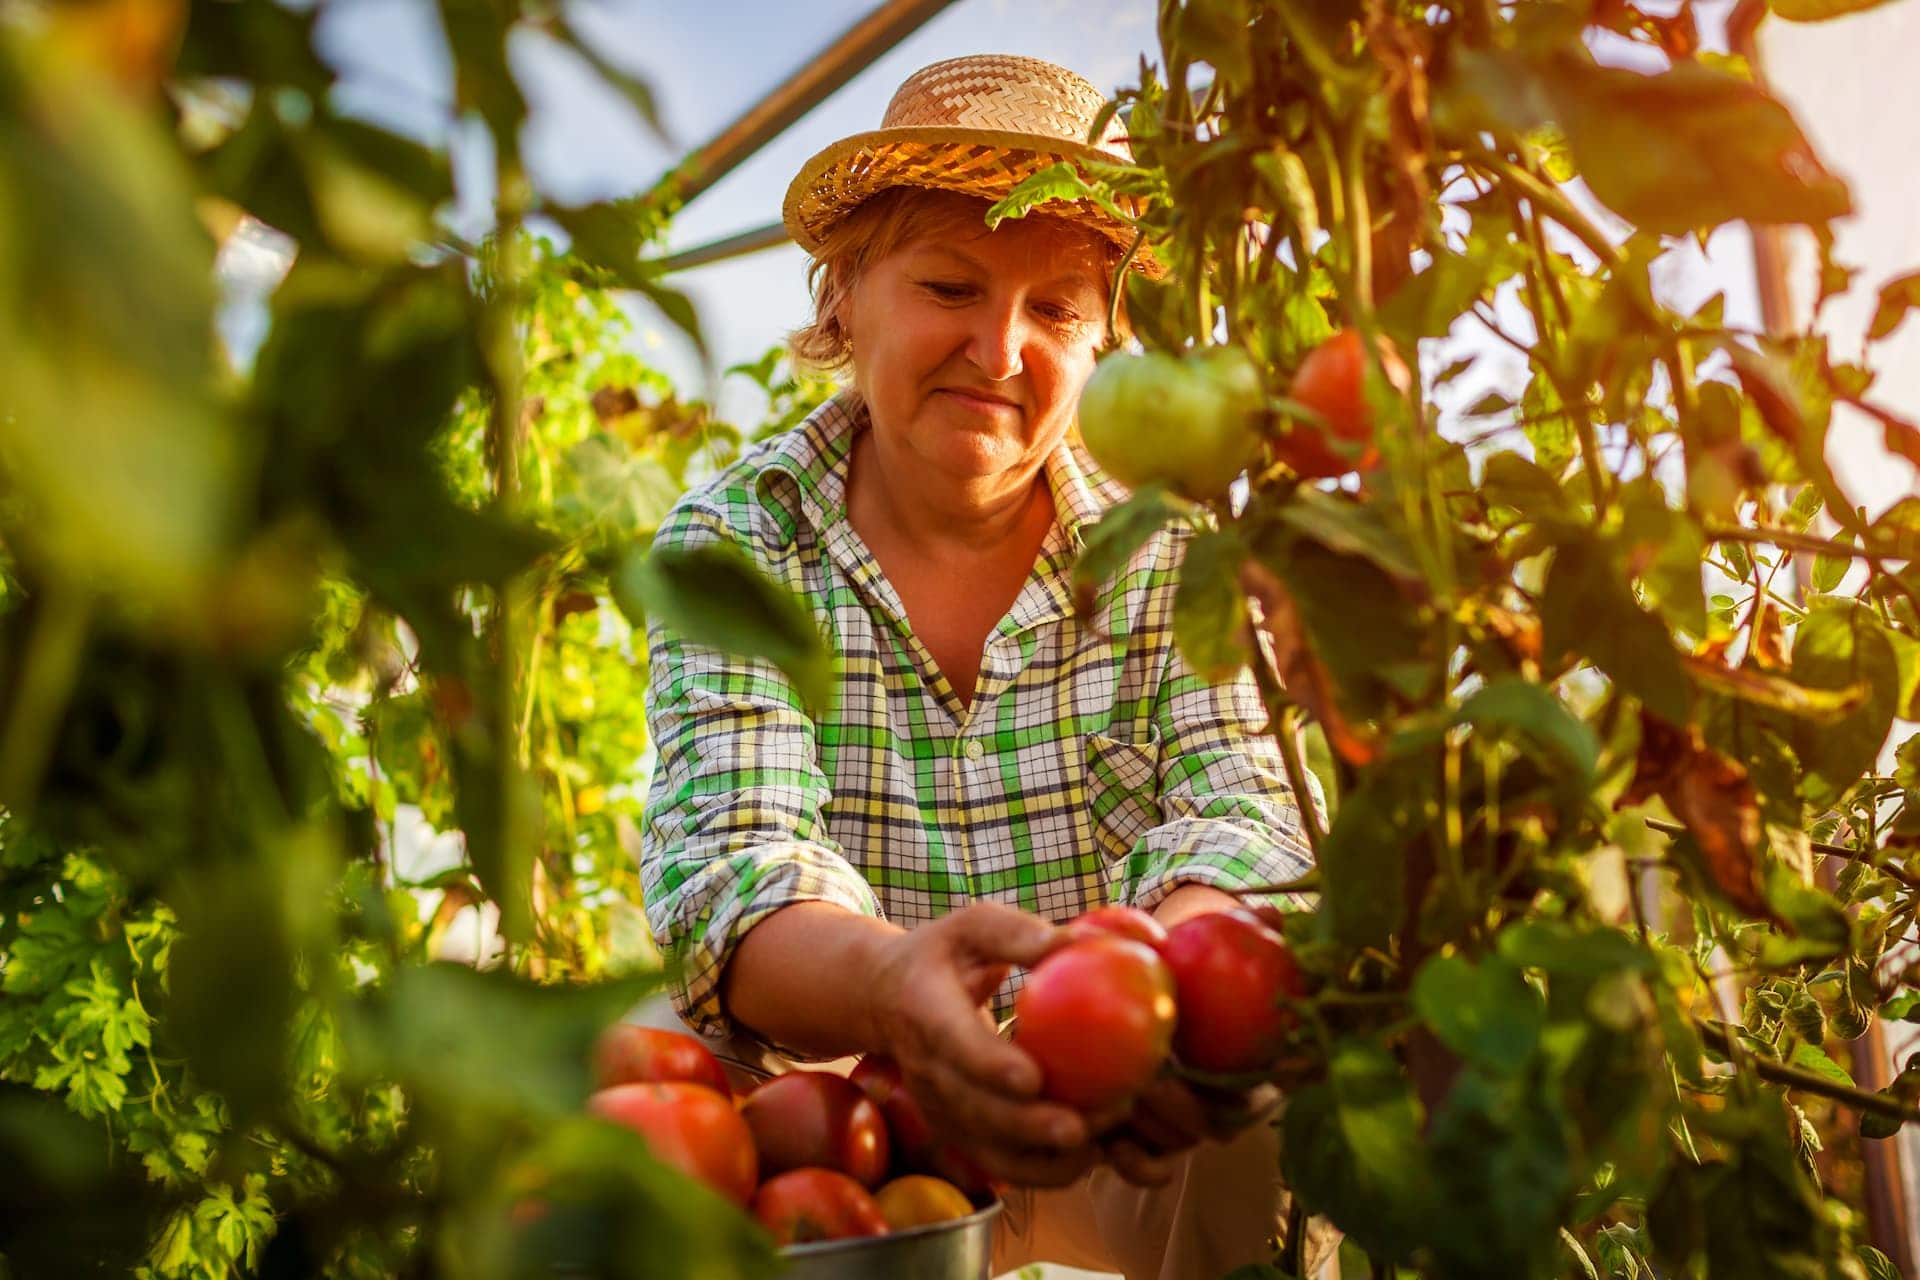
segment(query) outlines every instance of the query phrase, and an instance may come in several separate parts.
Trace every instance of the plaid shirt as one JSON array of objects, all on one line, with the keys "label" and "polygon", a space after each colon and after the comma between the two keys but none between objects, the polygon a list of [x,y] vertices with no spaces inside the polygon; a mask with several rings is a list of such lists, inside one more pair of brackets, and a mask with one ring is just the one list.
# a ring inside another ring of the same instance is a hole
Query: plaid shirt
[{"label": "plaid shirt", "polygon": [[[819,720],[808,715],[790,682],[770,665],[683,642],[657,625],[650,630],[649,728],[660,755],[651,782],[641,855],[647,918],[664,949],[680,958],[672,995],[682,1016],[707,1035],[738,1033],[722,1007],[717,983],[735,944],[758,921],[796,901],[824,901],[910,927],[977,900],[1000,900],[1058,922],[1110,901],[1150,908],[1180,883],[1246,885],[1295,879],[1311,864],[1296,805],[1250,674],[1222,686],[1199,680],[1179,657],[1172,635],[1173,594],[1185,533],[1164,529],[1096,597],[1097,630],[1074,620],[1069,572],[1085,529],[1126,492],[1065,443],[1045,463],[1057,515],[1023,590],[987,640],[972,704],[963,705],[911,629],[901,601],[845,515],[851,442],[868,421],[859,402],[838,397],[682,499],[657,534],[656,546],[731,540],[811,607],[836,648],[837,706]],[[1021,974],[996,993],[995,1014],[1005,1016]]]}]

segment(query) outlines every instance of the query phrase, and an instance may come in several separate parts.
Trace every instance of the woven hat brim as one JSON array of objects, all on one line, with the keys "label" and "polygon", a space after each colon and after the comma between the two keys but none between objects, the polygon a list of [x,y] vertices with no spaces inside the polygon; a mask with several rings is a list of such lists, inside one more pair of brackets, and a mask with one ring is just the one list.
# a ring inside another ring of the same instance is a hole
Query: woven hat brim
[{"label": "woven hat brim", "polygon": [[[908,126],[869,131],[840,140],[809,159],[790,184],[783,203],[783,222],[797,244],[811,253],[818,250],[831,227],[868,197],[892,187],[911,186],[953,191],[998,201],[1031,174],[1061,161],[1088,161],[1111,164],[1122,159],[1101,149],[1064,139],[1038,138],[1034,133],[953,126]],[[1089,201],[1055,201],[1038,207],[1047,213],[1084,223],[1121,247],[1131,246],[1136,231]],[[1164,275],[1165,268],[1144,244],[1134,259],[1134,267],[1153,279]]]}]

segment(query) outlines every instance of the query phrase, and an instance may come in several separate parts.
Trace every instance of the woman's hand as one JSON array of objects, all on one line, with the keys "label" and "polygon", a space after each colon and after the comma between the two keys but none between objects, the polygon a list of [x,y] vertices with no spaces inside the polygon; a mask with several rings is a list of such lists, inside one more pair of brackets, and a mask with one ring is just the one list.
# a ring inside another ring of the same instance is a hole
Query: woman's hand
[{"label": "woman's hand", "polygon": [[1019,1185],[1058,1186],[1072,1181],[1101,1159],[1085,1119],[1071,1108],[1039,1099],[1043,1075],[1031,1056],[998,1036],[985,1006],[1013,966],[1036,964],[1057,941],[1057,929],[1039,918],[1004,904],[977,902],[894,938],[875,966],[870,979],[871,1020],[877,1040],[894,1057],[909,1088],[937,1130],[959,1141],[992,1176]]},{"label": "woman's hand", "polygon": [[1124,1122],[1103,1135],[1098,1144],[1121,1177],[1139,1186],[1161,1185],[1173,1174],[1171,1158],[1207,1140],[1225,1141],[1272,1116],[1281,1096],[1277,1086],[1266,1082],[1244,1090],[1219,1089],[1184,1080],[1172,1074],[1161,1074],[1142,1093]]}]

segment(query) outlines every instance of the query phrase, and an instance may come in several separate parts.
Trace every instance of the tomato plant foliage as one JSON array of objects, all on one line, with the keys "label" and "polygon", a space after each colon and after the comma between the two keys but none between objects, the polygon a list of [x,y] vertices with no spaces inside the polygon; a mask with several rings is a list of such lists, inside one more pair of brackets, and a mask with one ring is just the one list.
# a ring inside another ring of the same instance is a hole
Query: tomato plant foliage
[{"label": "tomato plant foliage", "polygon": [[[640,262],[674,207],[671,186],[646,199],[567,209],[533,192],[517,159],[524,104],[504,51],[533,30],[576,47],[644,116],[651,99],[550,12],[452,2],[440,8],[464,116],[491,137],[502,197],[496,234],[470,246],[437,221],[454,188],[446,152],[338,113],[310,8],[144,0],[125,6],[0,5],[0,459],[5,470],[0,739],[0,990],[0,1272],[10,1275],[525,1275],[568,1263],[597,1275],[742,1276],[767,1272],[772,1255],[741,1213],[647,1158],[639,1138],[585,1117],[593,1038],[655,982],[633,854],[645,766],[645,649],[628,614],[663,600],[615,598],[617,583],[669,575],[645,561],[646,538],[693,475],[731,459],[742,438],[630,354],[628,316],[607,289],[641,294],[699,341],[693,312]],[[259,348],[222,349],[215,252],[245,212],[283,234],[293,265],[271,295]],[[770,361],[748,369],[790,421],[821,394]],[[565,253],[535,235],[534,216],[572,232]],[[779,653],[817,663],[802,635]]]},{"label": "tomato plant foliage", "polygon": [[[1181,506],[1150,485],[1090,536],[1086,579],[1168,519],[1202,526],[1175,629],[1199,670],[1254,665],[1296,783],[1308,775],[1296,728],[1324,741],[1331,824],[1315,824],[1317,896],[1289,922],[1290,939],[1321,985],[1295,1034],[1282,1168],[1306,1211],[1326,1215],[1376,1262],[1435,1276],[1640,1275],[1650,1260],[1678,1275],[1861,1276],[1880,1266],[1828,1143],[1854,1143],[1849,1107],[1885,1134],[1913,1115],[1911,1090],[1858,1090],[1838,1059],[1877,1016],[1903,1016],[1920,790],[1879,768],[1894,724],[1914,711],[1916,625],[1911,502],[1869,520],[1843,493],[1823,454],[1836,403],[1877,415],[1889,449],[1911,457],[1912,426],[1874,404],[1867,370],[1837,362],[1811,333],[1758,334],[1725,324],[1719,304],[1679,312],[1657,286],[1661,259],[1729,222],[1802,224],[1826,247],[1828,291],[1846,287],[1830,231],[1851,201],[1784,108],[1731,57],[1702,49],[1691,5],[1188,1],[1161,6],[1161,57],[1120,93],[1134,161],[1037,176],[998,210],[1009,215],[1084,191],[1129,220],[1168,275],[1121,285],[1134,334],[1163,360],[1222,346],[1253,356],[1265,381],[1264,448],[1241,493]],[[1340,389],[1342,424],[1371,421],[1376,459],[1322,445],[1331,342],[1366,362]],[[1890,334],[1912,301],[1907,278],[1886,285],[1873,333]],[[1862,6],[1779,6],[1807,19]],[[1201,423],[1184,447],[1204,451],[1217,433]],[[1503,377],[1494,347],[1526,369]]]}]

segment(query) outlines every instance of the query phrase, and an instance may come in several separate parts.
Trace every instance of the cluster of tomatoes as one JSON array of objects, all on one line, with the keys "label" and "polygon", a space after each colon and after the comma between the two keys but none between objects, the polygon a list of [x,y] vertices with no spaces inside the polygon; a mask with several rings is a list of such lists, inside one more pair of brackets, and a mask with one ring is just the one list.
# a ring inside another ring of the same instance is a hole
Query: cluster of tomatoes
[{"label": "cluster of tomatoes", "polygon": [[[890,1058],[868,1054],[847,1078],[824,1071],[794,1071],[765,1080],[737,1097],[718,1059],[693,1036],[622,1023],[603,1035],[594,1064],[601,1087],[588,1101],[591,1112],[640,1133],[657,1159],[703,1182],[754,1215],[780,1245],[874,1235],[966,1217],[993,1195],[991,1180],[964,1150],[936,1134]],[[1286,1002],[1305,994],[1305,980],[1269,918],[1244,910],[1196,916],[1168,930],[1143,911],[1115,905],[1087,913],[1066,925],[1064,943],[1034,967],[1017,999],[1014,1039],[1042,1067],[1044,1096],[1092,1115],[1115,1115],[1175,1056],[1183,1068],[1225,1076],[1263,1072],[1274,1066],[1295,1019]]]},{"label": "cluster of tomatoes", "polygon": [[[1253,359],[1239,347],[1207,347],[1185,355],[1115,353],[1102,359],[1079,400],[1079,425],[1085,446],[1108,473],[1133,489],[1157,480],[1190,499],[1207,502],[1225,495],[1233,481],[1266,454],[1303,479],[1340,477],[1378,465],[1373,409],[1367,395],[1367,354],[1358,331],[1342,329],[1307,354],[1286,389],[1286,413],[1271,415],[1263,378]],[[1377,347],[1387,382],[1398,391],[1409,386],[1410,372],[1384,338]]]},{"label": "cluster of tomatoes", "polygon": [[1168,929],[1140,910],[1115,905],[1087,913],[1065,926],[1071,940],[1033,968],[1016,1000],[1014,1040],[1042,1066],[1045,1096],[1093,1115],[1107,1115],[1128,1104],[1174,1057],[1183,1068],[1218,1076],[1245,1077],[1272,1071],[1298,1018],[1288,1003],[1307,994],[1306,979],[1277,930],[1278,913],[1237,910],[1196,915]]},{"label": "cluster of tomatoes", "polygon": [[639,1132],[656,1158],[704,1183],[752,1213],[780,1245],[875,1235],[965,1217],[993,1193],[987,1177],[959,1149],[938,1140],[890,1059],[870,1054],[848,1078],[822,1071],[796,1071],[772,1077],[736,1098],[726,1073],[706,1046],[690,1035],[621,1023],[601,1038],[594,1068],[603,1087],[588,1101],[591,1112]]}]

